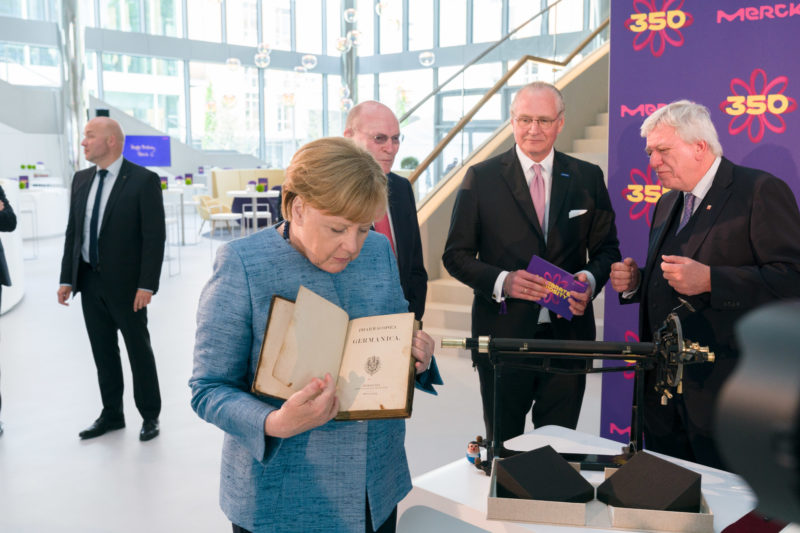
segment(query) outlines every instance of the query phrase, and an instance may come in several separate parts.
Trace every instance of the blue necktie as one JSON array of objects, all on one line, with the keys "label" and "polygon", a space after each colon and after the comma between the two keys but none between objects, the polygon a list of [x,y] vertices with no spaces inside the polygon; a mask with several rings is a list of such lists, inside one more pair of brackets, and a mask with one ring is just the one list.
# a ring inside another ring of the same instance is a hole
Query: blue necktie
[{"label": "blue necktie", "polygon": [[680,220],[678,229],[676,233],[679,233],[687,223],[693,212],[694,204],[696,197],[691,193],[686,193],[684,196],[684,207],[682,215]]},{"label": "blue necktie", "polygon": [[90,221],[90,241],[89,246],[90,264],[93,269],[97,268],[99,261],[98,236],[98,227],[100,206],[104,179],[108,172],[108,169],[102,169],[97,172],[99,179],[94,201],[94,205]]}]

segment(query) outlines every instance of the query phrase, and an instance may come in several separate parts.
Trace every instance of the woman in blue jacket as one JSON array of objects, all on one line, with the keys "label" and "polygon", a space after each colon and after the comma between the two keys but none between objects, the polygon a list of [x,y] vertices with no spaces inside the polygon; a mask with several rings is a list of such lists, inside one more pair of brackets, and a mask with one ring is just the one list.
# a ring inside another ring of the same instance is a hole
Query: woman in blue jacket
[{"label": "woman in blue jacket", "polygon": [[[222,461],[220,504],[236,532],[311,531],[395,531],[397,504],[412,487],[404,448],[405,426],[404,420],[332,421],[339,408],[331,375],[315,378],[285,402],[256,396],[250,392],[271,301],[274,294],[294,301],[301,284],[344,309],[351,318],[408,311],[393,254],[387,239],[369,228],[383,214],[387,202],[385,173],[369,154],[343,138],[325,138],[300,147],[287,169],[282,201],[283,223],[219,247],[212,276],[201,294],[191,387],[193,408],[202,418],[225,430]],[[412,347],[417,373],[417,387],[430,391],[441,381],[432,357],[433,340],[421,330],[415,334]]]}]

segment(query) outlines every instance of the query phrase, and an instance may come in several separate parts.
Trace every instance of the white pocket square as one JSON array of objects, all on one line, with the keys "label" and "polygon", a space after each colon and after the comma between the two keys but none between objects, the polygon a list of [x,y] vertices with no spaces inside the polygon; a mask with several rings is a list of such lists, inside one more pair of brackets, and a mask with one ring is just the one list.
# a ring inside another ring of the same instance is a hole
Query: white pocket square
[{"label": "white pocket square", "polygon": [[567,216],[571,219],[584,214],[588,211],[585,209],[578,209],[576,210],[570,210]]}]

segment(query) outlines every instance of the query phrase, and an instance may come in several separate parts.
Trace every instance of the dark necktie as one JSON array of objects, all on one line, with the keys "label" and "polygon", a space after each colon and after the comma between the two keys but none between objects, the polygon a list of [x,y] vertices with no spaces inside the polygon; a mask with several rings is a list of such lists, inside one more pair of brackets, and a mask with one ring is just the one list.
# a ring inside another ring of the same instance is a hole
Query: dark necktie
[{"label": "dark necktie", "polygon": [[108,173],[108,169],[102,169],[97,172],[99,179],[95,197],[93,209],[90,221],[90,241],[89,246],[90,264],[93,269],[97,268],[99,261],[98,236],[98,227],[100,206],[104,179]]},{"label": "dark necktie", "polygon": [[676,233],[679,233],[684,227],[687,223],[693,212],[694,205],[696,197],[691,193],[686,193],[684,196],[684,207],[682,215],[680,220],[678,229]]}]

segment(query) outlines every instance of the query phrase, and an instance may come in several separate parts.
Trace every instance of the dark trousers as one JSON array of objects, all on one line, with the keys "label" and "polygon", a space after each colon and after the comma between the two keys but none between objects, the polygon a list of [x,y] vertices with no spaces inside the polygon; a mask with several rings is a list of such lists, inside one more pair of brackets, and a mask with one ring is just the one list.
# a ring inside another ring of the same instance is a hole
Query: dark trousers
[{"label": "dark trousers", "polygon": [[[0,285],[0,306],[1,308],[2,300],[2,285]],[[2,397],[0,394],[0,413],[2,409]]]},{"label": "dark trousers", "polygon": [[653,393],[648,395],[650,388],[645,398],[644,423],[644,449],[656,452],[723,470],[729,470],[723,461],[716,446],[713,436],[709,428],[702,428],[693,423],[688,413],[683,395],[674,395],[666,406],[660,405],[660,398]]},{"label": "dark trousers", "polygon": [[[373,529],[371,515],[368,502],[367,501],[366,510],[366,522],[365,533],[395,533],[397,520],[397,507],[395,507],[393,511],[386,520],[377,530]],[[232,524],[233,533],[251,533],[251,532],[235,524]]]},{"label": "dark trousers", "polygon": [[124,385],[117,331],[122,333],[131,367],[135,405],[144,419],[154,419],[160,415],[161,401],[157,372],[148,330],[146,308],[134,313],[133,308],[134,293],[121,297],[104,290],[101,274],[92,270],[88,264],[81,261],[78,281],[81,294],[81,301],[84,318],[96,366],[103,407],[102,415],[107,418],[119,420],[123,418],[123,393]]},{"label": "dark trousers", "polygon": [[[500,443],[524,433],[526,416],[529,411],[535,428],[547,425],[557,425],[572,429],[576,428],[584,395],[586,379],[585,375],[564,374],[506,367],[501,370],[499,395],[501,404],[500,421]],[[475,364],[479,377],[487,439],[491,442],[493,437],[494,374],[495,370],[486,354],[477,355]],[[533,338],[553,339],[552,326],[542,324]],[[580,361],[560,362],[553,361],[553,365],[568,368],[585,368],[585,363]]]}]

